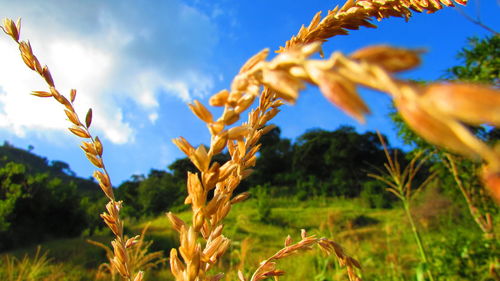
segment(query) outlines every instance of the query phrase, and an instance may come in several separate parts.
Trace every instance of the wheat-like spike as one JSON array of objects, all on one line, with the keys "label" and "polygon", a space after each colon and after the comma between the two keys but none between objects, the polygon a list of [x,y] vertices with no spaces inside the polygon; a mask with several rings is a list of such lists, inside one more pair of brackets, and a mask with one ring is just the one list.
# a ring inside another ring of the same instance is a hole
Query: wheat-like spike
[{"label": "wheat-like spike", "polygon": [[[424,0],[426,1],[415,0],[348,0],[341,9],[330,10],[324,18],[320,20],[320,13],[316,14],[307,28],[303,28],[294,36],[281,47],[278,52],[282,52],[298,45],[303,45],[318,41],[323,42],[332,37],[338,35],[347,35],[349,30],[356,30],[362,27],[368,27],[375,28],[376,26],[370,22],[373,19],[381,20],[385,18],[394,17],[401,17],[407,20],[412,16],[412,11],[432,13],[437,11],[443,8],[443,6],[454,7],[452,0]],[[455,2],[461,5],[465,5],[467,0],[455,0]]]},{"label": "wheat-like spike", "polygon": [[[163,251],[158,251],[149,253],[149,247],[152,245],[153,241],[144,242],[144,238],[148,229],[151,224],[147,224],[142,230],[140,235],[130,238],[125,236],[126,244],[126,249],[129,249],[128,257],[129,261],[128,264],[131,272],[138,272],[132,280],[137,281],[143,280],[143,276],[144,272],[140,270],[145,270],[157,267],[159,264],[163,264],[167,261],[163,256]],[[118,267],[113,265],[115,257],[113,250],[108,246],[96,241],[91,240],[87,240],[87,242],[104,249],[106,253],[109,263],[104,263],[99,266],[97,277],[110,277],[105,274],[107,271],[114,281],[114,277],[118,272]]]},{"label": "wheat-like spike", "polygon": [[[92,121],[92,109],[89,109],[85,118],[85,124],[80,123],[80,119],[73,106],[76,96],[76,90],[71,90],[69,100],[57,90],[48,66],[41,67],[38,59],[34,54],[30,43],[26,41],[20,41],[20,23],[19,19],[16,24],[10,19],[4,19],[2,30],[11,37],[18,44],[22,59],[28,67],[39,74],[45,81],[49,88],[49,92],[43,91],[33,91],[32,94],[38,97],[52,97],[59,103],[64,106],[64,110],[68,119],[72,126],[68,128],[70,132],[78,137],[91,140],[88,142],[82,140],[82,147],[88,160],[99,170],[94,172],[94,176],[98,182],[101,188],[110,201],[106,206],[107,212],[100,215],[111,230],[112,230],[116,237],[112,242],[114,255],[110,259],[110,264],[104,267],[110,268],[110,266],[118,271],[124,280],[132,281],[132,273],[128,264],[128,255],[126,247],[126,242],[123,235],[123,222],[119,215],[122,203],[115,200],[109,175],[104,163],[102,156],[102,144],[98,137],[93,137],[89,129]],[[137,274],[134,280],[142,280],[142,274]]]},{"label": "wheat-like spike", "polygon": [[[285,247],[276,252],[276,253],[267,259],[261,262],[259,266],[249,280],[252,281],[264,280],[270,277],[276,277],[285,274],[285,272],[276,268],[276,262],[281,259],[297,254],[302,251],[311,250],[313,245],[318,245],[320,249],[328,255],[335,254],[340,265],[347,267],[348,276],[350,281],[361,281],[360,277],[356,273],[356,269],[361,269],[361,266],[357,260],[345,254],[343,248],[338,244],[325,238],[316,238],[316,235],[308,236],[304,229],[301,232],[302,239],[298,242],[292,245],[292,240],[289,235],[285,240]],[[244,275],[239,278],[245,280]]]}]

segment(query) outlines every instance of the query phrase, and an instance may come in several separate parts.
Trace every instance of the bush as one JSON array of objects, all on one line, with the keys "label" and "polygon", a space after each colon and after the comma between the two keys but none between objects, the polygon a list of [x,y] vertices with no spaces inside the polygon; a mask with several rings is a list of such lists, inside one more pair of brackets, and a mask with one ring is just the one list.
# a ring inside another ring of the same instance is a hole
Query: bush
[{"label": "bush", "polygon": [[267,184],[265,185],[258,185],[250,190],[250,193],[256,198],[257,202],[257,208],[258,220],[262,222],[269,223],[270,221],[271,209],[271,205],[269,199],[269,185]]},{"label": "bush", "polygon": [[42,241],[53,238],[64,237],[79,235],[87,226],[85,211],[79,206],[80,200],[74,184],[64,184],[60,178],[50,178],[48,174],[42,173],[28,176],[24,165],[11,162],[4,167],[0,169],[0,250],[8,249]]},{"label": "bush", "polygon": [[361,199],[366,206],[370,208],[390,208],[392,205],[393,199],[390,198],[394,196],[385,190],[384,183],[379,181],[371,180],[363,183],[362,192],[361,190],[360,197]]}]

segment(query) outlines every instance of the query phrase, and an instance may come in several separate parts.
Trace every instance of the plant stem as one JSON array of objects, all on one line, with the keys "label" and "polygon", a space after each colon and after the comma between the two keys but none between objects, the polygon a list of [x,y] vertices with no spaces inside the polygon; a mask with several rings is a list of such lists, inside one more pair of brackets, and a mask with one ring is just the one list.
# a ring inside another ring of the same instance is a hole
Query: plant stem
[{"label": "plant stem", "polygon": [[410,205],[408,201],[404,200],[403,201],[404,209],[410,223],[415,239],[417,243],[422,260],[426,265],[427,269],[426,270],[430,280],[434,281],[434,276],[433,278],[432,272],[429,265],[429,261],[422,240],[414,222],[413,218],[410,211]]},{"label": "plant stem", "polygon": [[457,186],[461,192],[465,200],[468,207],[470,213],[473,218],[474,222],[478,225],[482,232],[486,240],[493,240],[495,237],[494,228],[491,222],[488,218],[490,214],[486,212],[487,213],[482,213],[480,209],[476,207],[472,198],[471,193],[467,191],[459,175],[455,158],[451,155],[445,152],[445,158],[442,159],[445,165],[452,174],[454,179]]}]

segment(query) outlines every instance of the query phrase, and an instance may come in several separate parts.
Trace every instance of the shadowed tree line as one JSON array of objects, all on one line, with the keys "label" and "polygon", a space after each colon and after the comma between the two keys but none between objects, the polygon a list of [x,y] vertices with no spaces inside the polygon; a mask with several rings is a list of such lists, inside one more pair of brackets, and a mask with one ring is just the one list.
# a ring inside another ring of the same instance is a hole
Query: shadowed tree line
[{"label": "shadowed tree line", "polygon": [[[316,129],[308,131],[299,137],[295,143],[280,136],[281,130],[277,127],[261,138],[262,146],[257,159],[257,163],[253,174],[240,185],[239,191],[245,191],[257,186],[266,186],[270,188],[269,192],[275,196],[295,196],[302,200],[315,196],[332,196],[355,197],[360,195],[364,186],[370,186],[376,192],[383,187],[377,184],[366,175],[384,163],[384,154],[375,132],[370,132],[359,134],[352,127],[344,126],[334,131]],[[124,210],[129,216],[157,215],[174,206],[182,204],[181,198],[185,198],[186,171],[194,172],[195,168],[187,158],[177,160],[168,166],[168,171],[153,170],[146,176],[135,176],[118,187],[117,196],[123,198],[128,203]],[[215,157],[214,161],[222,161],[228,157],[225,153]]]},{"label": "shadowed tree line", "polygon": [[[1,240],[0,250],[24,244],[34,243],[53,238],[78,235],[85,230],[91,235],[102,224],[96,214],[100,213],[103,206],[98,186],[92,181],[76,177],[68,164],[60,161],[49,162],[44,158],[35,155],[29,151],[17,148],[5,143],[0,150],[1,165],[0,172],[0,234]],[[334,131],[328,131],[316,129],[307,131],[293,143],[289,139],[281,138],[278,127],[262,138],[262,148],[258,156],[256,170],[241,187],[240,191],[244,191],[256,186],[270,186],[269,192],[276,196],[296,196],[300,199],[305,199],[315,196],[337,196],[352,197],[359,196],[365,186],[369,186],[375,192],[382,188],[367,177],[367,173],[383,163],[385,156],[374,132],[359,134],[351,127],[341,127]],[[174,207],[182,207],[185,196],[186,176],[187,171],[195,171],[195,168],[187,158],[181,158],[170,164],[166,170],[151,170],[148,175],[135,175],[117,187],[116,193],[117,199],[125,201],[123,213],[132,218],[157,216]],[[225,154],[220,154],[213,160],[222,162],[229,157]]]}]

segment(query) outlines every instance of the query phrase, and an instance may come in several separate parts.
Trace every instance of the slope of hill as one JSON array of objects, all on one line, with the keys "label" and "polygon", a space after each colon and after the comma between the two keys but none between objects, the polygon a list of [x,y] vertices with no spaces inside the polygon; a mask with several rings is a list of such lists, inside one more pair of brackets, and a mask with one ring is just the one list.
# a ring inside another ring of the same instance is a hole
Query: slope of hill
[{"label": "slope of hill", "polygon": [[48,173],[50,177],[59,178],[65,183],[73,182],[77,186],[77,190],[83,193],[87,196],[95,197],[100,195],[100,189],[96,182],[90,179],[81,178],[76,176],[76,174],[72,171],[67,163],[57,160],[50,161],[46,158],[35,154],[30,151],[15,147],[7,142],[5,142],[0,148],[0,166],[5,166],[8,162],[13,162],[24,165],[27,173],[31,174]]}]

